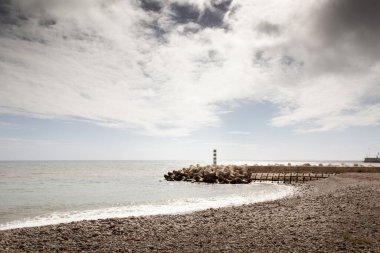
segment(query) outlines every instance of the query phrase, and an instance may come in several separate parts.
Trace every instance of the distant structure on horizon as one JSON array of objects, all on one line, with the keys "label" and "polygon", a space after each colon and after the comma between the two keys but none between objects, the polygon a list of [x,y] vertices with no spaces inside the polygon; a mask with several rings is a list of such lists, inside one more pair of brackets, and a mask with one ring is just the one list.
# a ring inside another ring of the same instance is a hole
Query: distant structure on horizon
[{"label": "distant structure on horizon", "polygon": [[364,162],[369,163],[380,163],[380,156],[379,158],[380,152],[378,152],[376,157],[366,157],[364,160]]}]

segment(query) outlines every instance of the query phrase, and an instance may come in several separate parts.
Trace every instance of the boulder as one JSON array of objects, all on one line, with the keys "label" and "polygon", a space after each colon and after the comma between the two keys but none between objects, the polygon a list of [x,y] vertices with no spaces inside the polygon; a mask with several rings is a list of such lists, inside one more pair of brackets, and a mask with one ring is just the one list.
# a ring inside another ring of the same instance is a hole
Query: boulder
[{"label": "boulder", "polygon": [[184,168],[180,170],[174,170],[164,175],[165,180],[170,181],[177,181],[200,182],[210,183],[229,184],[244,184],[252,182],[252,172],[247,165],[240,166],[232,165],[225,166],[221,165],[217,165],[213,166],[209,165],[205,166],[201,166],[198,164],[195,166],[192,165],[187,168]]}]

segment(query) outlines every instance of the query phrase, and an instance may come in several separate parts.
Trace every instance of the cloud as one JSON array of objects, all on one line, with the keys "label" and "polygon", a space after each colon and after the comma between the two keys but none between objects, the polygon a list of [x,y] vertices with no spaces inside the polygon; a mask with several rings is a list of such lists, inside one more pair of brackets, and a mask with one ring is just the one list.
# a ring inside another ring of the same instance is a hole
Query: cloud
[{"label": "cloud", "polygon": [[304,19],[305,28],[298,27],[297,32],[289,35],[289,39],[282,44],[280,54],[285,53],[292,58],[287,64],[283,65],[285,72],[294,76],[295,80],[290,79],[295,87],[289,87],[286,91],[294,96],[289,104],[281,103],[284,107],[279,116],[272,119],[272,124],[276,126],[294,125],[299,131],[325,131],[356,126],[380,125],[380,115],[377,109],[380,105],[380,80],[379,76],[380,64],[379,46],[380,34],[377,26],[379,19],[378,14],[380,10],[378,1],[367,0],[363,1],[341,1],[322,1],[309,7],[310,11],[305,13],[311,17]]},{"label": "cloud", "polygon": [[162,10],[163,6],[159,1],[145,0],[141,0],[139,1],[141,8],[142,8],[147,11],[160,12]]},{"label": "cloud", "polygon": [[0,143],[12,143],[23,144],[27,143],[32,144],[38,144],[47,145],[56,143],[56,141],[48,140],[31,139],[13,138],[0,138]]},{"label": "cloud", "polygon": [[18,124],[16,124],[4,121],[0,121],[0,129],[16,129],[20,127]]},{"label": "cloud", "polygon": [[227,133],[234,135],[249,135],[252,133],[248,131],[230,131]]},{"label": "cloud", "polygon": [[380,2],[375,0],[366,0],[362,1],[348,0],[340,0],[336,1],[329,1],[319,9],[321,13],[316,19],[315,26],[316,33],[320,36],[321,44],[324,46],[329,46],[338,49],[340,46],[346,53],[357,54],[359,53],[362,57],[372,61],[378,61],[380,56],[380,47],[379,43],[380,37],[380,30],[378,26],[380,22]]},{"label": "cloud", "polygon": [[311,4],[301,0],[293,1],[265,0],[239,2],[224,0],[205,1],[201,0],[139,1],[104,0],[97,1],[19,0],[0,0],[0,113],[25,115],[35,117],[88,120],[103,126],[129,128],[142,134],[165,136],[183,136],[201,128],[219,125],[221,112],[231,109],[228,105],[247,100],[272,102],[278,106],[278,113],[270,123],[276,127],[291,126],[300,131],[325,131],[353,126],[378,125],[380,120],[379,49],[376,11],[379,4],[375,1],[320,1]]},{"label": "cloud", "polygon": [[280,34],[281,29],[279,25],[274,24],[264,21],[257,25],[257,30],[263,33],[268,35],[272,35],[275,36]]},{"label": "cloud", "polygon": [[192,22],[197,23],[201,13],[201,11],[196,4],[186,3],[181,3],[175,2],[170,5],[170,8],[172,13],[171,17],[175,22],[184,24]]}]

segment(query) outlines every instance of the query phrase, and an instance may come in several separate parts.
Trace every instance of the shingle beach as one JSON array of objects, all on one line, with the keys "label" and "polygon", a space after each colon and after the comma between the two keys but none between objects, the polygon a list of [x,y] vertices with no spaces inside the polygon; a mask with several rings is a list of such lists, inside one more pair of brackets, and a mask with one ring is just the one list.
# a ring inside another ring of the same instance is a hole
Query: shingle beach
[{"label": "shingle beach", "polygon": [[220,208],[179,215],[165,215],[75,222],[65,224],[0,231],[0,252],[143,252],[380,252],[380,173],[346,173],[316,181],[308,182],[298,186],[298,191],[292,196],[283,199],[235,207]]}]

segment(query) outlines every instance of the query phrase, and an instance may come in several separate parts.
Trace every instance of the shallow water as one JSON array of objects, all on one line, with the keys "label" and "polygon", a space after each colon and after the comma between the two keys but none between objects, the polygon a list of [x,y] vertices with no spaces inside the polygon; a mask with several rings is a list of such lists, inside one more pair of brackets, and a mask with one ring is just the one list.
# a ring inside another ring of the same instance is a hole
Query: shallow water
[{"label": "shallow water", "polygon": [[163,179],[163,174],[170,170],[178,169],[198,162],[195,161],[39,161],[27,162],[0,162],[0,229],[45,225],[89,219],[191,212],[191,211],[234,205],[238,205],[280,198],[292,193],[293,187],[279,184],[263,183],[253,183],[246,185],[223,185],[180,182],[168,182]]}]

